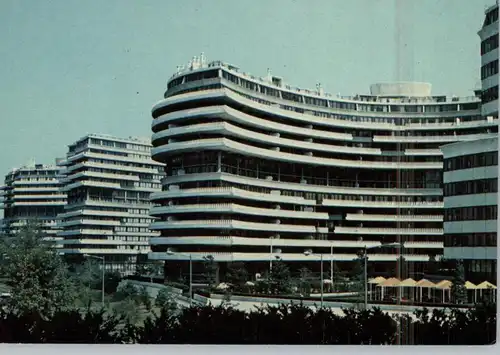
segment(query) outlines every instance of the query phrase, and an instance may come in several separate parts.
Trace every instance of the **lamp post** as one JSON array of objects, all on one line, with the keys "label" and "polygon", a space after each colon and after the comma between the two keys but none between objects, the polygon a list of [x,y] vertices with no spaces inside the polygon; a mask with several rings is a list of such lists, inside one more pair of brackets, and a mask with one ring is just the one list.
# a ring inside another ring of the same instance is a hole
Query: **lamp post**
[{"label": "lamp post", "polygon": [[104,287],[105,283],[105,258],[103,255],[102,257],[94,255],[86,254],[84,254],[85,257],[92,258],[100,260],[102,260],[102,299],[101,297],[102,304],[103,309],[104,307],[104,297],[105,291]]},{"label": "lamp post", "polygon": [[330,248],[330,278],[332,291],[330,292],[333,292],[333,281],[334,277],[333,272],[333,243]]},{"label": "lamp post", "polygon": [[193,302],[192,275],[192,254],[188,254],[180,253],[175,252],[170,249],[167,250],[167,255],[178,255],[185,256],[189,257],[189,286],[190,302],[190,306],[192,306]]},{"label": "lamp post", "polygon": [[372,249],[388,247],[403,247],[403,244],[399,243],[388,243],[386,244],[382,244],[374,246],[368,247],[367,248],[365,244],[364,251],[364,309],[367,310],[368,304],[368,279],[367,266],[367,262],[368,258],[367,251]]},{"label": "lamp post", "polygon": [[269,263],[269,272],[271,275],[272,271],[272,267],[273,259],[272,261],[273,251],[273,238],[271,235],[270,240],[270,246]]},{"label": "lamp post", "polygon": [[273,241],[274,237],[271,236],[270,239],[270,246],[269,263],[269,274],[270,276],[272,272],[273,260],[273,255],[276,260],[281,260],[281,257],[278,255],[274,255],[273,246]]},{"label": "lamp post", "polygon": [[[321,281],[320,289],[321,294],[320,307],[323,308],[323,301],[324,295],[323,286],[324,288],[323,281],[323,254],[319,254],[320,258],[320,283]],[[317,254],[313,254],[313,253],[309,251],[305,251],[304,254],[304,255],[308,256],[313,255],[319,255]]]}]

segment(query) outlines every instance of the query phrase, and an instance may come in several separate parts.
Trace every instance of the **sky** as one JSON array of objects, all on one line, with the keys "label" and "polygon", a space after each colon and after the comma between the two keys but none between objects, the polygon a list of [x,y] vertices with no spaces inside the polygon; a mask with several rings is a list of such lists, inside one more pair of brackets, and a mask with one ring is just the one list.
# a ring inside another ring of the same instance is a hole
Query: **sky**
[{"label": "sky", "polygon": [[421,81],[433,83],[433,94],[468,96],[479,85],[480,63],[478,31],[484,19],[484,10],[495,0],[159,0],[0,0],[0,181],[11,168],[22,166],[34,158],[37,163],[49,164],[66,154],[67,146],[88,133],[104,133],[119,137],[151,136],[151,107],[162,98],[168,81],[178,65],[187,64],[192,57],[204,52],[207,60],[222,60],[238,66],[243,71],[263,77],[269,67],[273,75],[281,76],[289,85],[313,89],[319,81],[327,93],[347,95],[369,93],[369,85],[377,82],[400,81]]}]

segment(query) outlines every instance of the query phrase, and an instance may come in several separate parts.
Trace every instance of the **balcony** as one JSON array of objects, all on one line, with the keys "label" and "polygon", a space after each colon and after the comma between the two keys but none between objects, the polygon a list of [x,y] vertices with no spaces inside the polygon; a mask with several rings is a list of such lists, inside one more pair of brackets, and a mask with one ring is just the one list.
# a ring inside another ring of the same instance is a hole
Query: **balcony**
[{"label": "balcony", "polygon": [[355,213],[357,214],[350,213],[346,213],[346,220],[361,221],[399,221],[406,222],[404,221],[419,222],[443,222],[443,215],[403,215],[385,214],[387,215],[379,214],[373,214]]},{"label": "balcony", "polygon": [[443,228],[380,228],[346,227],[341,227],[337,226],[334,230],[334,234],[350,234],[381,235],[443,235]]},{"label": "balcony", "polygon": [[241,214],[259,216],[271,216],[276,217],[327,220],[329,219],[328,213],[322,213],[301,211],[285,210],[265,208],[248,207],[243,205],[226,203],[220,203],[218,204],[204,204],[182,205],[178,205],[158,207],[153,207],[150,214],[154,216],[160,216],[165,214],[196,213],[226,213]]},{"label": "balcony", "polygon": [[150,229],[155,230],[178,229],[194,229],[198,228],[211,229],[224,229],[228,230],[237,229],[261,231],[300,233],[316,233],[317,231],[315,226],[300,225],[284,224],[264,223],[247,222],[235,220],[186,220],[182,221],[154,222],[150,225]]},{"label": "balcony", "polygon": [[431,202],[421,201],[403,202],[405,201],[375,201],[353,200],[331,199],[326,199],[322,201],[322,205],[327,206],[346,206],[365,207],[398,208],[433,208],[440,209],[444,208],[444,203],[441,201],[435,201]]}]

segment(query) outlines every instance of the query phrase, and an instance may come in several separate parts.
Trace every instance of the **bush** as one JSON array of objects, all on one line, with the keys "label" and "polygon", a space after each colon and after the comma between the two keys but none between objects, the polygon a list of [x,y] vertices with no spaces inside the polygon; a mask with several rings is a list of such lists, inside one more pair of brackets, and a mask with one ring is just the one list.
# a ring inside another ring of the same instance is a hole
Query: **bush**
[{"label": "bush", "polygon": [[121,320],[117,315],[105,315],[104,310],[96,311],[88,310],[85,314],[76,310],[58,311],[50,317],[43,317],[37,313],[29,313],[17,315],[10,313],[0,312],[0,343],[63,343],[86,344],[97,343],[102,344],[123,343],[123,335],[117,327]]},{"label": "bush", "polygon": [[146,309],[148,312],[150,311],[152,307],[152,303],[151,298],[145,286],[142,286],[139,291],[139,296],[140,300],[144,305]]},{"label": "bush", "polygon": [[106,295],[107,294],[113,294],[117,292],[117,289],[121,281],[121,276],[119,272],[115,271],[116,272],[106,272],[105,275],[105,282],[104,286]]},{"label": "bush", "polygon": [[177,309],[177,305],[174,298],[170,292],[166,289],[161,289],[158,293],[156,298],[155,301],[155,306],[162,309],[170,310],[172,311]]},{"label": "bush", "polygon": [[114,300],[119,302],[124,300],[127,299],[131,299],[135,301],[137,302],[135,303],[140,303],[139,299],[140,293],[137,287],[132,284],[129,282],[123,282],[118,288],[115,295]]},{"label": "bush", "polygon": [[103,311],[81,313],[75,310],[61,311],[49,316],[42,316],[37,313],[8,313],[0,310],[0,342],[23,343],[129,343],[152,344],[340,344],[364,344],[467,345],[493,344],[496,340],[496,304],[484,304],[465,311],[453,310],[449,314],[438,308],[431,313],[425,309],[416,312],[417,320],[412,320],[408,315],[392,317],[378,309],[368,310],[345,309],[342,316],[328,309],[313,310],[300,304],[261,307],[250,312],[241,311],[229,306],[193,306],[174,313],[162,308],[161,314],[148,317],[141,326],[136,325],[139,317],[137,310],[131,298],[127,298],[120,306],[115,315],[106,316]]}]

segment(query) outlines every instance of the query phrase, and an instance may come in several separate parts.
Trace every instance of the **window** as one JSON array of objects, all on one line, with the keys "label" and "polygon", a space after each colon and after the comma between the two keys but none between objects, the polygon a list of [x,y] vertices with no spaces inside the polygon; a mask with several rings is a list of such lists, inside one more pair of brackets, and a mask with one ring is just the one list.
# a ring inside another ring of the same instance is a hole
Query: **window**
[{"label": "window", "polygon": [[498,73],[498,59],[497,59],[481,67],[481,79],[483,80],[489,77]]},{"label": "window", "polygon": [[444,160],[444,165],[445,171],[450,171],[466,169],[488,166],[493,166],[498,164],[498,154],[497,150],[492,152],[487,152],[476,154],[467,155],[450,158]]},{"label": "window", "polygon": [[483,55],[493,50],[498,47],[499,41],[498,43],[499,38],[497,33],[494,35],[487,38],[481,42],[481,55]]},{"label": "window", "polygon": [[498,86],[499,85],[495,86],[483,91],[481,95],[481,100],[483,104],[486,103],[493,101],[498,99]]},{"label": "window", "polygon": [[490,206],[477,206],[469,207],[451,208],[445,210],[444,221],[447,222],[461,221],[476,220],[492,220],[497,219],[497,205],[492,205]]}]

